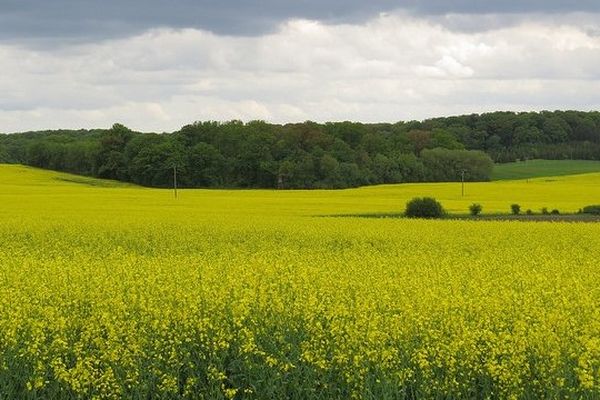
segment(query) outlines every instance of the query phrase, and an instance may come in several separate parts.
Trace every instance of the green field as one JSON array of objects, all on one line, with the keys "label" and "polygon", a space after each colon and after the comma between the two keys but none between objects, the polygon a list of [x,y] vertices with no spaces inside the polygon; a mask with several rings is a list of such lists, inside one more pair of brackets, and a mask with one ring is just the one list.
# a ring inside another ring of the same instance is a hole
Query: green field
[{"label": "green field", "polygon": [[558,176],[600,172],[600,161],[580,160],[529,160],[511,163],[499,164],[495,164],[492,176],[492,180],[508,180]]},{"label": "green field", "polygon": [[195,399],[479,399],[600,398],[600,224],[541,222],[369,219],[326,215],[402,211],[408,198],[433,195],[451,211],[464,213],[472,202],[482,203],[486,212],[509,212],[512,202],[536,210],[545,207],[571,211],[600,201],[600,173],[536,179],[467,184],[464,198],[457,183],[387,185],[337,191],[211,190],[181,190],[176,200],[170,190],[149,189],[12,165],[1,165],[0,176],[0,398]]}]

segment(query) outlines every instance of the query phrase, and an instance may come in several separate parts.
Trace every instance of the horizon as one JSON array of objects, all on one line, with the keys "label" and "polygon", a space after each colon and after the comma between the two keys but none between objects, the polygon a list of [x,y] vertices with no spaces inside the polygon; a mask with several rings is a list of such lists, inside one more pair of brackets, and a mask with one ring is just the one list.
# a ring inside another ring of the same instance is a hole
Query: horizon
[{"label": "horizon", "polygon": [[7,132],[0,131],[0,134],[9,135],[42,132],[65,131],[77,131],[82,130],[86,131],[101,130],[109,130],[116,124],[124,126],[134,132],[140,133],[161,134],[171,134],[179,131],[186,126],[201,123],[214,122],[220,124],[225,124],[238,121],[244,124],[255,122],[263,122],[270,125],[277,125],[282,126],[300,124],[311,122],[322,125],[328,124],[345,123],[347,122],[355,124],[371,125],[386,124],[392,125],[403,123],[424,123],[431,120],[460,117],[475,115],[479,116],[488,114],[501,113],[512,113],[516,115],[522,114],[533,113],[539,114],[544,113],[566,112],[589,113],[600,112],[600,110],[557,109],[553,110],[543,109],[528,111],[499,110],[477,113],[456,114],[430,117],[422,119],[368,122],[357,120],[330,120],[318,121],[309,119],[301,121],[276,122],[258,119],[238,120],[240,119],[218,120],[211,119],[203,120],[197,120],[186,123],[175,129],[168,131],[160,131],[140,130],[119,121],[114,121],[107,126],[95,126],[87,128],[81,127],[61,127],[49,129],[44,128],[32,130]]}]

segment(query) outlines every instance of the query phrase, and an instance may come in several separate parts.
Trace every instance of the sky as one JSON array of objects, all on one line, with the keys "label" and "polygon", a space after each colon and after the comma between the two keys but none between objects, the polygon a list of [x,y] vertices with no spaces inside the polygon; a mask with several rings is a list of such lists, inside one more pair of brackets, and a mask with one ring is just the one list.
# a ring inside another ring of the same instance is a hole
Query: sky
[{"label": "sky", "polygon": [[69,128],[104,128],[118,122],[138,131],[170,132],[196,120],[265,120],[270,122],[331,121],[391,122],[499,110],[526,111],[565,109],[600,110],[600,1],[518,0],[493,1],[453,0],[369,0],[51,0],[0,0],[0,132]]}]

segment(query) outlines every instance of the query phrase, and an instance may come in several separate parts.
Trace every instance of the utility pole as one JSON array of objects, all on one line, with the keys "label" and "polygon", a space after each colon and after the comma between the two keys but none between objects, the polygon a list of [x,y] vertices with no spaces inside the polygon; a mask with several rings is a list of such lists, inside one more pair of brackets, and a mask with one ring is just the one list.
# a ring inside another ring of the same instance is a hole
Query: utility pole
[{"label": "utility pole", "polygon": [[174,197],[176,198],[178,197],[177,190],[177,169],[175,164],[173,167],[173,183]]},{"label": "utility pole", "polygon": [[461,169],[461,194],[463,198],[464,196],[465,192],[464,188],[465,190],[464,182],[465,184],[465,172],[467,172],[463,169],[462,171]]}]

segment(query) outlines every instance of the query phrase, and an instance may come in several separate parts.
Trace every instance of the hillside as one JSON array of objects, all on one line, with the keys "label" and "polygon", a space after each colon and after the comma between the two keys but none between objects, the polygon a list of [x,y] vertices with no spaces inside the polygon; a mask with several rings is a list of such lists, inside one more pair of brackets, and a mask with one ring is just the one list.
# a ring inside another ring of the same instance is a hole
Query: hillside
[{"label": "hillside", "polygon": [[28,187],[37,186],[41,186],[62,187],[60,186],[75,187],[81,185],[85,186],[109,188],[128,187],[136,187],[136,185],[130,183],[113,180],[95,178],[32,167],[18,164],[0,164],[0,181],[3,187],[14,186]]},{"label": "hillside", "polygon": [[600,172],[600,161],[582,160],[529,160],[495,165],[492,174],[492,180],[501,180],[524,179],[543,177],[561,176],[579,174]]},{"label": "hillside", "polygon": [[475,202],[483,204],[484,212],[509,212],[510,203],[520,203],[524,211],[529,208],[538,212],[542,207],[557,208],[564,212],[574,212],[586,205],[597,203],[600,196],[600,173],[539,178],[535,179],[469,183],[465,184],[465,197],[461,196],[461,183],[424,183],[383,185],[341,190],[252,190],[186,189],[179,191],[179,197],[175,200],[171,190],[143,188],[112,181],[84,178],[73,175],[14,165],[0,165],[0,200],[3,205],[2,212],[6,214],[26,212],[33,215],[52,209],[61,210],[55,215],[66,220],[76,219],[84,215],[91,218],[102,218],[106,215],[119,215],[124,213],[131,216],[169,213],[175,219],[194,219],[217,215],[239,218],[260,217],[309,216],[379,212],[398,212],[403,210],[405,203],[413,197],[430,196],[439,199],[450,212],[467,213],[468,206]]}]

